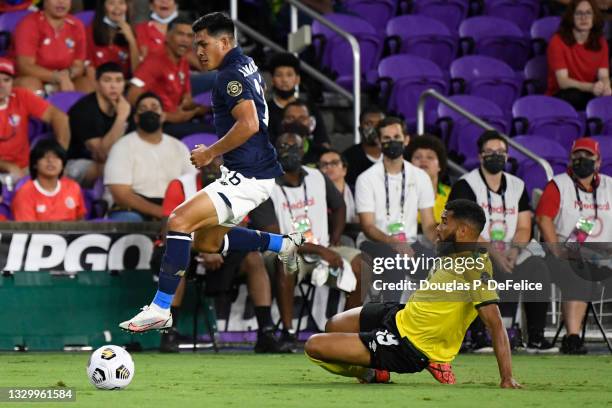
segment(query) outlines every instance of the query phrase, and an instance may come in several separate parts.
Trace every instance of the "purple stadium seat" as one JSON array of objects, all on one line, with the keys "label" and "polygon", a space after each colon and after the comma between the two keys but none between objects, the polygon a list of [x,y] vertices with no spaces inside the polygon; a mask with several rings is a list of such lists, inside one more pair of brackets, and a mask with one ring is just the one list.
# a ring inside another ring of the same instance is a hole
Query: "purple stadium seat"
[{"label": "purple stadium seat", "polygon": [[197,95],[192,98],[195,103],[210,107],[212,106],[212,91],[208,91]]},{"label": "purple stadium seat", "polygon": [[528,61],[524,68],[525,86],[525,92],[530,95],[533,94],[542,94],[546,91],[547,83],[547,58],[543,55],[538,55]]},{"label": "purple stadium seat", "polygon": [[[347,41],[316,21],[312,24],[313,42],[318,53],[317,57],[322,64],[338,75],[337,81],[340,85],[350,89],[352,84],[353,62],[351,47]],[[361,67],[362,78],[369,78],[375,69],[382,53],[383,43],[375,28],[367,21],[359,17],[334,13],[324,15],[329,20],[356,37],[360,47]]]},{"label": "purple stadium seat", "polygon": [[78,19],[87,27],[92,24],[93,20],[95,16],[95,12],[90,10],[86,10],[88,11],[82,11],[75,14],[74,16]]},{"label": "purple stadium seat", "polygon": [[0,203],[0,215],[5,217],[8,220],[12,220],[12,214],[9,206],[5,205],[4,203]]},{"label": "purple stadium seat", "polygon": [[[477,141],[484,131],[482,128],[476,125],[444,104],[440,104],[437,109],[438,123],[442,132],[442,137],[445,141],[449,150],[463,158],[462,163],[470,163],[470,167],[477,165],[477,158],[478,154]],[[508,125],[501,109],[494,103],[486,99],[480,97],[467,95],[456,95],[449,98],[452,101],[491,125],[503,133],[507,133],[508,129]]]},{"label": "purple stadium seat", "polygon": [[549,96],[539,95],[531,95],[520,98],[513,105],[512,111],[514,119],[513,121],[516,134],[540,134],[561,144],[568,152],[574,140],[583,135],[583,127],[578,115],[572,106],[568,103],[560,99]]},{"label": "purple stadium seat", "polygon": [[548,16],[534,21],[530,30],[530,34],[533,44],[534,52],[539,55],[541,54],[545,54],[547,45],[551,37],[555,34],[559,27],[561,19],[561,17],[555,16]]},{"label": "purple stadium seat", "polygon": [[[525,135],[515,136],[513,140],[530,150],[534,153],[548,161],[552,168],[555,175],[566,171],[569,156],[565,148],[558,143],[545,136],[535,135]],[[509,156],[517,160],[519,166],[516,175],[525,182],[528,193],[531,193],[532,189],[537,188],[543,189],[547,182],[546,175],[541,166],[510,146],[509,152]]]},{"label": "purple stadium seat", "polygon": [[590,134],[612,134],[612,96],[605,97],[599,97],[592,100],[588,103],[586,108],[587,122],[590,132]]},{"label": "purple stadium seat", "polygon": [[66,114],[74,104],[86,94],[76,91],[70,91],[68,92],[56,92],[49,96],[47,100],[56,107],[61,110]]},{"label": "purple stadium seat", "polygon": [[484,14],[489,16],[502,18],[511,21],[517,25],[523,32],[527,33],[531,27],[531,25],[538,17],[540,9],[540,5],[538,0],[487,0],[485,3],[485,7]]},{"label": "purple stadium seat", "polygon": [[26,16],[33,11],[27,10],[19,10],[21,11],[7,12],[9,13],[0,14],[0,55],[4,55],[9,48],[10,44],[11,37],[15,30],[19,22]]},{"label": "purple stadium seat", "polygon": [[494,102],[501,108],[504,113],[509,116],[513,102],[520,96],[521,90],[521,82],[510,67],[502,61],[493,58],[482,56],[467,56],[455,60],[451,65],[450,73],[452,78],[452,82],[460,84],[459,92],[454,88],[455,93],[465,93],[470,95],[479,96]]},{"label": "purple stadium seat", "polygon": [[384,34],[386,23],[395,15],[396,3],[394,0],[346,0],[344,3],[347,10],[370,22],[378,32],[380,34]]},{"label": "purple stadium seat", "polygon": [[443,22],[452,32],[456,32],[462,20],[465,19],[468,13],[469,5],[469,0],[413,0],[413,14],[422,15],[436,19]]},{"label": "purple stadium seat", "polygon": [[187,148],[190,150],[194,149],[196,145],[201,144],[205,144],[203,145],[209,146],[216,142],[218,139],[217,135],[213,134],[205,133],[196,133],[198,134],[193,134],[185,137],[180,140],[187,146]]},{"label": "purple stadium seat", "polygon": [[389,20],[386,30],[390,45],[396,42],[396,46],[392,53],[397,53],[416,55],[431,60],[444,70],[448,69],[457,52],[457,37],[451,33],[448,27],[438,20],[424,16],[408,15],[404,15]]},{"label": "purple stadium seat", "polygon": [[[404,54],[400,54],[384,58],[378,66],[378,70],[383,92],[389,95],[387,106],[388,110],[394,112],[402,114],[407,122],[411,123],[416,121],[418,98],[423,91],[432,88],[443,94],[447,93],[448,86],[443,74],[439,67],[433,62],[423,58]],[[434,119],[436,103],[431,98],[426,104],[426,119],[428,123],[433,123]],[[383,85],[389,84],[389,79],[392,83],[391,87]]]},{"label": "purple stadium seat", "polygon": [[530,42],[518,26],[510,21],[494,17],[484,16],[478,16],[466,19],[461,24],[459,30],[459,34],[461,38],[460,43],[464,54],[472,54],[488,56],[499,59],[505,62],[515,70],[522,70],[530,54]]}]

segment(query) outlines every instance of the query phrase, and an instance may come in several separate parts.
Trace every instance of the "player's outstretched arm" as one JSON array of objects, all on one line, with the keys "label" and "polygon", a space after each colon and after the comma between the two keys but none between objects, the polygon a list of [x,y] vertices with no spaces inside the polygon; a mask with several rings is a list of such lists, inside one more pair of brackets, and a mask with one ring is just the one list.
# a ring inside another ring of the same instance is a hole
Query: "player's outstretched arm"
[{"label": "player's outstretched arm", "polygon": [[207,165],[216,157],[224,154],[238,147],[259,131],[259,121],[255,104],[252,99],[244,99],[232,109],[231,113],[236,121],[229,131],[215,143],[208,147],[202,146],[198,147],[192,151],[191,161],[195,166],[199,168]]},{"label": "player's outstretched arm", "polygon": [[500,388],[523,388],[512,376],[511,351],[509,342],[497,304],[490,304],[478,308],[479,315],[487,327],[492,337],[492,341],[498,364],[501,379]]}]

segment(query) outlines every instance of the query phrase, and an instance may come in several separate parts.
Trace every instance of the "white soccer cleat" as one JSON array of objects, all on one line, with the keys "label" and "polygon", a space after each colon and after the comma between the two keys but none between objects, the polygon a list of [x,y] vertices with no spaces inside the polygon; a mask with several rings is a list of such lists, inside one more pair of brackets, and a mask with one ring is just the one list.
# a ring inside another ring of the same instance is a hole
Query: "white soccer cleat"
[{"label": "white soccer cleat", "polygon": [[294,232],[283,236],[283,241],[281,249],[278,254],[278,257],[285,266],[285,269],[288,274],[293,274],[297,272],[299,267],[298,262],[299,255],[298,254],[298,249],[305,241],[304,235],[300,232]]},{"label": "white soccer cleat", "polygon": [[131,319],[123,322],[119,324],[119,327],[125,330],[135,333],[141,333],[152,330],[164,330],[172,327],[173,320],[169,308],[166,314],[163,309],[158,307],[144,306],[138,314]]}]

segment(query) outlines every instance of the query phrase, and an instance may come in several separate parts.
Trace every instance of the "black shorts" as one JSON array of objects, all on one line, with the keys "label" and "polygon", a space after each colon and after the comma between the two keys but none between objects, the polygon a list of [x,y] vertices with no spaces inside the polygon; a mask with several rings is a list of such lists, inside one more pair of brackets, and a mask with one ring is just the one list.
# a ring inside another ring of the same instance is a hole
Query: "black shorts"
[{"label": "black shorts", "polygon": [[360,330],[359,337],[370,353],[370,367],[401,373],[413,373],[421,371],[429,365],[429,358],[417,349],[406,337],[402,338],[399,333],[396,325],[395,316],[405,305],[394,302],[368,303],[364,305],[360,314]]}]

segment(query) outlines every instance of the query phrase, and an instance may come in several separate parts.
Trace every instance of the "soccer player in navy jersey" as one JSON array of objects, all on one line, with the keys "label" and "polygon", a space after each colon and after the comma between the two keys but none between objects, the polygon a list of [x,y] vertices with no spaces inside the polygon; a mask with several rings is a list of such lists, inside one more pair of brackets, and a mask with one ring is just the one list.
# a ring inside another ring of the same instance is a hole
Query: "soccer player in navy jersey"
[{"label": "soccer player in navy jersey", "polygon": [[264,81],[255,63],[236,46],[233,21],[223,13],[215,12],[203,16],[193,24],[196,53],[205,70],[218,70],[217,80],[212,93],[214,123],[219,140],[210,146],[199,145],[191,152],[191,161],[198,168],[208,165],[216,156],[223,156],[222,176],[175,209],[168,219],[165,252],[160,270],[158,290],[152,303],[130,320],[120,323],[121,328],[134,332],[171,328],[172,320],[170,308],[175,291],[188,266],[193,233],[193,247],[200,252],[271,250],[278,253],[288,273],[294,273],[297,269],[297,248],[305,241],[301,233],[279,235],[235,227],[246,215],[269,197],[277,176],[284,174],[268,137],[268,109],[264,96]]}]

